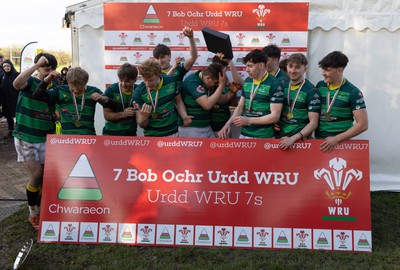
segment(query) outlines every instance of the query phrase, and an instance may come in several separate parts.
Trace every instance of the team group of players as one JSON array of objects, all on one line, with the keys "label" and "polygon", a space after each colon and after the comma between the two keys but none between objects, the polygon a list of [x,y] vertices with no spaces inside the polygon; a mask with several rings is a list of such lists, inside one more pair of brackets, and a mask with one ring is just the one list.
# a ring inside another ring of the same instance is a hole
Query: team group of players
[{"label": "team group of players", "polygon": [[[154,58],[146,60],[137,67],[128,63],[122,65],[117,72],[119,81],[109,86],[104,93],[96,87],[88,86],[89,73],[79,67],[70,68],[67,74],[68,85],[57,85],[52,82],[60,75],[56,70],[57,61],[52,54],[42,53],[36,56],[34,65],[20,74],[14,81],[14,87],[20,91],[16,113],[16,127],[13,133],[19,163],[23,162],[29,175],[29,181],[26,188],[29,208],[29,220],[36,229],[39,225],[40,197],[44,162],[46,135],[51,133],[66,134],[95,135],[94,118],[97,102],[103,106],[105,122],[102,135],[119,136],[136,136],[138,124],[143,130],[145,136],[194,137],[227,139],[231,137],[231,126],[240,127],[240,138],[281,138],[279,145],[284,151],[297,141],[314,137],[321,140],[320,149],[325,152],[331,152],[337,143],[357,136],[368,128],[368,119],[364,99],[361,91],[344,77],[344,70],[348,62],[347,56],[338,51],[331,52],[318,63],[324,78],[315,86],[306,79],[307,59],[302,53],[291,54],[287,60],[286,71],[279,69],[280,50],[275,44],[251,51],[242,59],[249,77],[242,79],[232,61],[217,53],[210,66],[187,75],[197,58],[197,51],[191,28],[185,27],[182,32],[190,40],[190,55],[185,59],[175,58],[171,66],[171,51],[167,46],[160,44],[155,47],[153,53]],[[229,68],[234,81],[229,82],[226,73]],[[139,74],[144,82],[135,84]]]}]

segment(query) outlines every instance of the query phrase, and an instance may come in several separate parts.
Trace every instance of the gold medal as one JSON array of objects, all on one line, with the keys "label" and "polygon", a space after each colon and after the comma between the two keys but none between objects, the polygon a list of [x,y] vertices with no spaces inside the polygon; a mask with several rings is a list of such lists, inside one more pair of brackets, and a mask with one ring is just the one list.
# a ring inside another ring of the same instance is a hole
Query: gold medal
[{"label": "gold medal", "polygon": [[156,119],[160,116],[156,113],[153,113],[152,116],[152,118]]},{"label": "gold medal", "polygon": [[325,119],[330,120],[331,120],[331,114],[329,113],[325,113]]},{"label": "gold medal", "polygon": [[287,115],[288,120],[289,119],[293,119],[294,116],[292,112],[288,112]]},{"label": "gold medal", "polygon": [[80,120],[76,120],[75,123],[75,125],[78,129],[81,125],[81,121]]}]

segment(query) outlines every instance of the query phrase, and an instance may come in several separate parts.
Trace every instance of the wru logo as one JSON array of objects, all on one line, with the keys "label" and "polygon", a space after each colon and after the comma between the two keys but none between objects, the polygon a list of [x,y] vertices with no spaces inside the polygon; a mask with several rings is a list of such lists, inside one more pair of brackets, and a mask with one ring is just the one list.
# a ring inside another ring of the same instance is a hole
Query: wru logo
[{"label": "wru logo", "polygon": [[331,170],[323,168],[314,171],[314,176],[318,181],[322,178],[326,181],[332,191],[326,191],[327,196],[331,199],[335,199],[335,204],[339,205],[343,202],[341,201],[349,198],[352,192],[346,192],[347,187],[354,178],[358,181],[362,179],[363,174],[362,171],[354,169],[346,170],[347,166],[346,160],[339,158],[334,158],[329,161],[329,166]]}]

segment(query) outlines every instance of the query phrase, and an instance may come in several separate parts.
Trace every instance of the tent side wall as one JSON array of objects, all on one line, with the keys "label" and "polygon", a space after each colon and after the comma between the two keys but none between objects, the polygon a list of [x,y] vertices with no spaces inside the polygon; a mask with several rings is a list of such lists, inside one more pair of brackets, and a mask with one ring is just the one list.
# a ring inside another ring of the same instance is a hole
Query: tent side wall
[{"label": "tent side wall", "polygon": [[362,139],[368,139],[370,143],[371,190],[391,190],[400,191],[399,174],[400,170],[396,164],[400,164],[400,159],[398,153],[400,149],[400,144],[395,142],[395,135],[400,133],[400,128],[396,119],[400,112],[399,106],[400,90],[394,84],[396,71],[399,70],[400,57],[399,46],[395,41],[400,34],[400,30],[390,32],[385,29],[374,31],[369,30],[359,31],[351,28],[343,32],[336,28],[326,31],[321,28],[315,28],[309,34],[308,58],[309,63],[308,79],[315,83],[322,79],[321,71],[318,67],[318,62],[328,53],[334,50],[342,51],[349,57],[349,63],[345,71],[345,77],[355,85],[363,92],[366,102],[369,120],[369,129],[357,138]]}]

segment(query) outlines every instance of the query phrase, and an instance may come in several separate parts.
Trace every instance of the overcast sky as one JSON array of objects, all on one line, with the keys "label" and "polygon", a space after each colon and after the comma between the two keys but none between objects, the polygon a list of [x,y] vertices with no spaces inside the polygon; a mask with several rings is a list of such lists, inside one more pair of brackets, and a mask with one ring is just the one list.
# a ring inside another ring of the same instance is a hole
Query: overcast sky
[{"label": "overcast sky", "polygon": [[38,48],[45,50],[71,50],[71,46],[70,29],[61,29],[62,21],[67,6],[83,2],[83,0],[8,0],[1,1],[0,30],[0,47],[8,47],[14,44],[23,46],[29,42],[38,41]]}]

